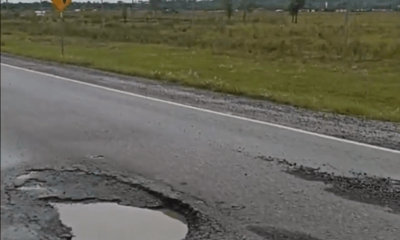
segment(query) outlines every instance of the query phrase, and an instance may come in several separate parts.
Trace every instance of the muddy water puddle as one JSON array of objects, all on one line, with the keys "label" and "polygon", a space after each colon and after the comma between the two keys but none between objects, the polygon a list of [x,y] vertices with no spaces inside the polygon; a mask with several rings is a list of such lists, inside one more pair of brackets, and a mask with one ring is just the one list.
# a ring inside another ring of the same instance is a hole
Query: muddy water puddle
[{"label": "muddy water puddle", "polygon": [[188,232],[188,228],[183,217],[176,213],[169,210],[152,210],[119,205],[116,203],[70,204],[62,203],[51,203],[58,211],[60,215],[60,219],[64,225],[72,228],[72,232],[74,236],[71,240],[111,240],[115,239],[122,240],[183,240]]}]

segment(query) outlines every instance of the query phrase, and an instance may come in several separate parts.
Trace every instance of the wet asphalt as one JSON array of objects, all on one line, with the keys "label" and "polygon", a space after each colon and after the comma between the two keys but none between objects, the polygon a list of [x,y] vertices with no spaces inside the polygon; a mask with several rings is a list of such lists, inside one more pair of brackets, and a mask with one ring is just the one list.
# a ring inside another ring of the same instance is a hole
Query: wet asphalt
[{"label": "wet asphalt", "polygon": [[[0,62],[152,97],[279,124],[388,148],[393,150],[381,149],[330,139],[259,123],[170,104],[85,85],[1,65],[1,145],[2,193],[2,222],[10,223],[7,234],[14,233],[11,222],[20,221],[22,225],[33,221],[23,215],[12,221],[9,212],[28,211],[44,206],[38,225],[30,230],[19,228],[34,237],[44,234],[57,236],[61,239],[69,239],[68,231],[59,225],[41,230],[48,216],[57,219],[57,215],[48,205],[48,201],[119,201],[132,206],[149,206],[140,202],[126,203],[126,199],[139,199],[143,194],[150,197],[143,202],[159,202],[160,207],[172,208],[193,221],[187,239],[397,239],[400,234],[399,196],[400,154],[393,149],[400,150],[400,134],[395,124],[313,112],[280,105],[185,88],[166,83],[116,75],[82,68],[35,62],[3,55]],[[21,193],[14,178],[32,168],[45,174],[42,185],[66,190],[47,198]],[[116,181],[128,188],[121,192],[122,187],[111,181]],[[94,175],[98,177],[98,182],[89,179]],[[69,187],[73,183],[82,187]],[[142,179],[132,184],[133,179]]]}]

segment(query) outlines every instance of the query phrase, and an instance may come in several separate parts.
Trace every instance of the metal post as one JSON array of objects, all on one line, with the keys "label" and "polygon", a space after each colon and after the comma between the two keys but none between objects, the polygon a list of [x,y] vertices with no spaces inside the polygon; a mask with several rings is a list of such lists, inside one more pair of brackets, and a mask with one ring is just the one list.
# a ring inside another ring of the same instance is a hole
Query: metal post
[{"label": "metal post", "polygon": [[61,22],[61,55],[64,56],[64,23],[63,12],[60,12]]},{"label": "metal post", "polygon": [[194,21],[194,19],[195,5],[196,1],[197,0],[192,0],[192,25]]},{"label": "metal post", "polygon": [[42,18],[42,14],[43,14],[43,18],[44,18],[44,14],[45,15],[43,11],[42,2],[42,0],[40,0],[40,13],[39,20],[40,18],[39,22]]},{"label": "metal post", "polygon": [[243,16],[243,17],[242,19],[244,23],[246,21],[247,9],[247,1],[246,0],[242,0],[244,5]]},{"label": "metal post", "polygon": [[346,4],[346,8],[345,21],[345,26],[347,26],[348,22],[349,13],[350,9],[350,5],[349,7],[350,3],[349,5],[350,0],[348,0]]},{"label": "metal post", "polygon": [[349,18],[350,6],[350,0],[347,0],[346,7],[345,22],[345,43],[347,47],[348,41],[349,28],[348,23]]},{"label": "metal post", "polygon": [[132,16],[132,24],[134,21],[134,0],[132,0],[131,14]]},{"label": "metal post", "polygon": [[103,29],[105,26],[105,22],[104,9],[104,5],[103,0],[101,0],[101,4],[102,18],[102,25]]},{"label": "metal post", "polygon": [[9,5],[8,0],[6,0],[7,16],[8,18],[9,16]]}]

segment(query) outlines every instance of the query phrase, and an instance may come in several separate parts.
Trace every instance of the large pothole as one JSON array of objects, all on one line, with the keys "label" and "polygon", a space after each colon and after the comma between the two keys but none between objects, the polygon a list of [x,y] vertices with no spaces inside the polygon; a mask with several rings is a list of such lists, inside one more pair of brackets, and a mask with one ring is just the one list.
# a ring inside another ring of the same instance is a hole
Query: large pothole
[{"label": "large pothole", "polygon": [[158,184],[153,188],[153,183],[146,184],[132,177],[121,177],[109,174],[76,169],[68,170],[36,169],[16,178],[14,182],[14,188],[8,191],[10,206],[10,211],[16,212],[16,207],[23,212],[19,215],[9,213],[5,222],[11,227],[16,222],[20,222],[20,226],[26,226],[32,234],[40,239],[79,240],[139,239],[158,240],[230,239],[215,221],[204,215],[178,197],[179,193],[172,192],[168,194],[161,193]]},{"label": "large pothole", "polygon": [[139,239],[154,240],[183,240],[188,232],[187,224],[181,220],[185,218],[177,213],[170,210],[153,210],[120,205],[117,203],[104,202],[88,204],[78,203],[73,204],[61,203],[51,203],[59,211],[61,222],[65,225],[72,228],[73,240],[108,240],[112,239],[125,240]]}]

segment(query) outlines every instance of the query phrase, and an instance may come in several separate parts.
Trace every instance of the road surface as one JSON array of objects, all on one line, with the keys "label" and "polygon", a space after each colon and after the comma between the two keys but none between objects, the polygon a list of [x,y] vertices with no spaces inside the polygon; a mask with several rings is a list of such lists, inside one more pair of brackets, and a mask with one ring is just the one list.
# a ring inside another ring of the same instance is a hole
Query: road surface
[{"label": "road surface", "polygon": [[[112,170],[123,175],[139,175],[149,180],[161,183],[191,199],[197,199],[196,206],[206,215],[216,219],[226,231],[233,229],[249,239],[268,239],[272,227],[286,231],[309,234],[316,239],[376,239],[395,240],[400,236],[400,215],[378,205],[349,200],[324,190],[325,185],[317,181],[307,181],[285,172],[281,163],[289,164],[296,163],[311,167],[319,167],[324,171],[348,175],[350,171],[400,179],[400,154],[396,150],[359,144],[287,128],[190,107],[90,84],[77,82],[72,79],[61,78],[12,66],[2,60],[1,71],[1,138],[2,149],[1,168],[6,176],[13,178],[18,171],[12,172],[7,169],[16,169],[20,166],[68,166],[73,163],[86,164],[98,164],[98,168]],[[88,156],[100,156],[101,159],[92,159]]]}]

